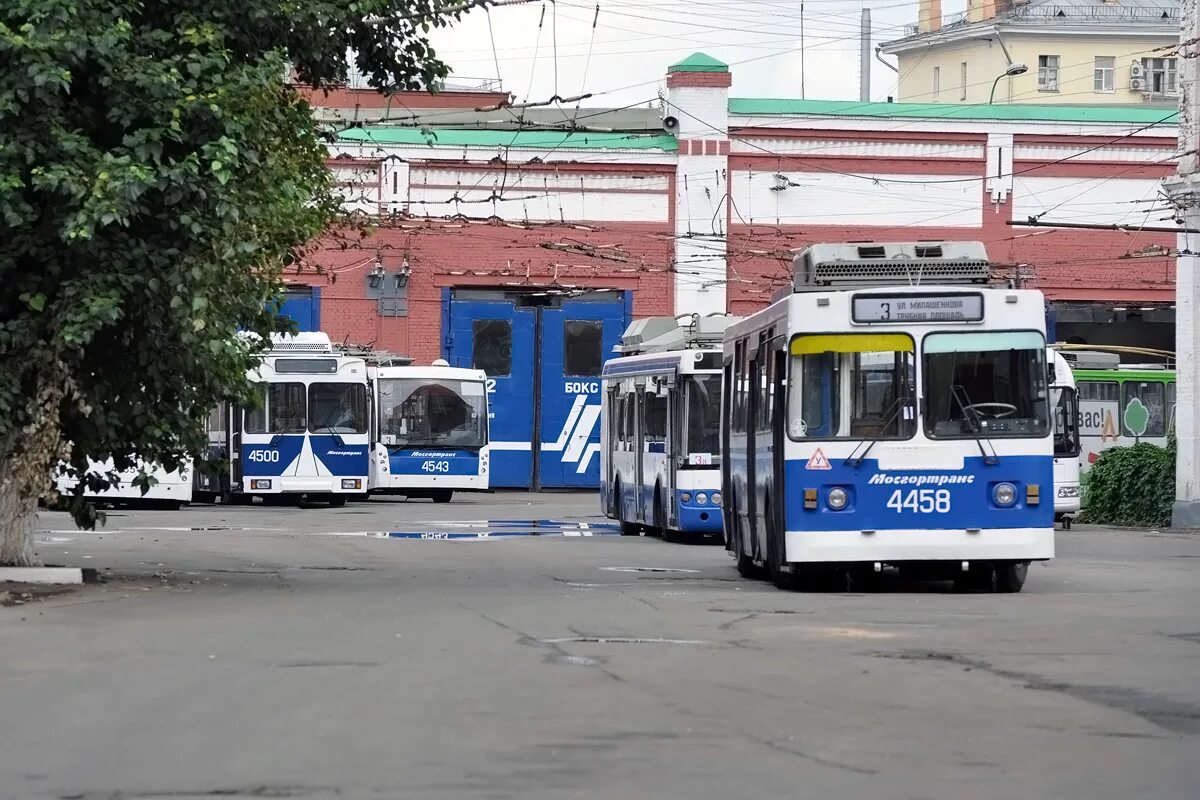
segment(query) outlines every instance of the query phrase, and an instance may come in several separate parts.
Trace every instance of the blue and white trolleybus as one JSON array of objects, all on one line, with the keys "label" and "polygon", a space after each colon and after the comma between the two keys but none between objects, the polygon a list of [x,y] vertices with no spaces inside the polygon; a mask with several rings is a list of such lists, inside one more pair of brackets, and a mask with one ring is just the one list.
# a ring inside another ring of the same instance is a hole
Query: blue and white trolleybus
[{"label": "blue and white trolleybus", "polygon": [[485,371],[451,367],[439,360],[430,366],[371,364],[368,369],[372,385],[374,413],[369,488],[372,494],[397,494],[409,497],[428,497],[437,502],[449,502],[454,491],[481,491],[489,489],[489,438],[487,380]]},{"label": "blue and white trolleybus", "polygon": [[952,578],[967,587],[1019,592],[1030,562],[1054,557],[1053,444],[1042,294],[998,281],[982,244],[971,242],[815,244],[795,257],[793,283],[767,308],[729,327],[724,338],[723,481],[727,545],[744,576],[765,571],[778,587],[835,577],[839,586],[892,565],[913,575]]},{"label": "blue and white trolleybus", "polygon": [[720,409],[720,340],[730,317],[694,317],[681,324],[674,317],[635,320],[616,349],[624,355],[605,362],[602,377],[601,505],[607,516],[618,520],[625,536],[645,531],[659,533],[665,538],[718,534],[723,530],[721,509],[719,433]]}]

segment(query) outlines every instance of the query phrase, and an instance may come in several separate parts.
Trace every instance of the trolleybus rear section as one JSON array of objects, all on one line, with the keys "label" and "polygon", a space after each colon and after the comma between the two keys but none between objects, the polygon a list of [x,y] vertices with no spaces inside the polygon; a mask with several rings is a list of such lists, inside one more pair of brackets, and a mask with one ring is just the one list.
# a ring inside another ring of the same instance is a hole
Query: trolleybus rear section
[{"label": "trolleybus rear section", "polygon": [[843,573],[892,565],[914,572],[955,577],[968,584],[1019,591],[1029,562],[1054,557],[1053,444],[1042,294],[997,283],[981,243],[927,243],[816,245],[797,256],[794,290],[726,331],[724,343],[723,481],[727,544],[745,575],[762,568],[781,586],[825,568]]},{"label": "trolleybus rear section", "polygon": [[489,413],[486,373],[480,370],[454,368],[438,362],[431,366],[406,366],[373,365],[369,367],[374,403],[369,489],[372,494],[397,494],[409,497],[430,497],[436,502],[449,502],[454,491],[483,491],[489,488]]},{"label": "trolleybus rear section", "polygon": [[720,415],[720,338],[731,317],[649,318],[635,321],[625,333],[617,349],[622,355],[606,362],[603,372],[601,455],[601,505],[606,515],[620,522],[623,535],[646,531],[670,538],[721,534],[723,527],[721,506],[719,429]]}]

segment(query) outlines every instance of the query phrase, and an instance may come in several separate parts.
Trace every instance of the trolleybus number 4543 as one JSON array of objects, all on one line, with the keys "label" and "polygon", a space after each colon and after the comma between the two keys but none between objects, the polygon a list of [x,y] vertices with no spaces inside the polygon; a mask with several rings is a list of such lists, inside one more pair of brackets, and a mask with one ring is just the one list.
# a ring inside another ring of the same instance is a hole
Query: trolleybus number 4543
[{"label": "trolleybus number 4543", "polygon": [[449,461],[441,461],[427,460],[422,463],[421,468],[423,472],[431,473],[435,472],[444,473],[448,473],[450,470],[450,465]]},{"label": "trolleybus number 4543", "polygon": [[894,509],[898,514],[907,511],[918,513],[950,513],[950,491],[943,489],[937,490],[923,489],[919,490],[915,489],[906,491],[898,489],[892,493],[886,504],[887,508]]}]

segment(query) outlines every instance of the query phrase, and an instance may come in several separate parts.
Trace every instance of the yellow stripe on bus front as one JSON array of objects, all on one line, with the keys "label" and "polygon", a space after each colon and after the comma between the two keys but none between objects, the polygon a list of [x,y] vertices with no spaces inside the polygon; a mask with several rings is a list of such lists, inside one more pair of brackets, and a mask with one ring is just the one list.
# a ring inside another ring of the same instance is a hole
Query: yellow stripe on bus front
[{"label": "yellow stripe on bus front", "polygon": [[792,355],[806,355],[826,352],[849,353],[878,352],[914,352],[913,340],[905,334],[827,334],[800,337],[792,341],[790,351]]}]

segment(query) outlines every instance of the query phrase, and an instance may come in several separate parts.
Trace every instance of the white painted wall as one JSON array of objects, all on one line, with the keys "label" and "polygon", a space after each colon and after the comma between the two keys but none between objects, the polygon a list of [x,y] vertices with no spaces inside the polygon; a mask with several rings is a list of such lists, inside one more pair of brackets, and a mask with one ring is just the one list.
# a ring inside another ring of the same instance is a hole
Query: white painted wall
[{"label": "white painted wall", "polygon": [[[982,224],[982,179],[973,179],[952,183],[879,183],[840,174],[790,171],[783,173],[790,183],[799,184],[777,191],[772,188],[780,184],[771,172],[739,172],[733,174],[731,193],[740,216],[734,215],[734,221],[787,225],[833,225],[977,227]],[[914,182],[945,181],[954,175],[882,175],[878,177]]]},{"label": "white painted wall", "polygon": [[1158,179],[1039,177],[1016,175],[1013,180],[1012,219],[1021,220],[1046,212],[1044,221],[1088,222],[1098,224],[1163,224],[1155,219],[1162,214],[1146,214],[1151,208],[1162,207],[1162,203],[1140,202],[1154,200],[1158,195],[1161,183]]},{"label": "white painted wall", "polygon": [[722,313],[726,310],[727,196],[727,156],[679,156],[679,172],[676,179],[675,313]]},{"label": "white painted wall", "polygon": [[668,100],[667,115],[676,117],[679,122],[678,139],[711,139],[724,138],[728,125],[728,89],[719,87],[676,87],[668,89]]}]

